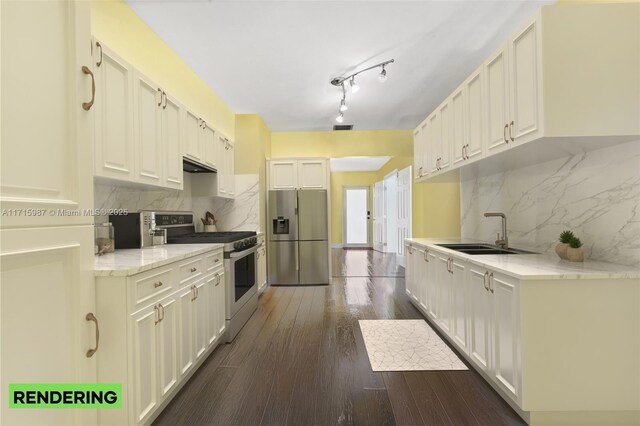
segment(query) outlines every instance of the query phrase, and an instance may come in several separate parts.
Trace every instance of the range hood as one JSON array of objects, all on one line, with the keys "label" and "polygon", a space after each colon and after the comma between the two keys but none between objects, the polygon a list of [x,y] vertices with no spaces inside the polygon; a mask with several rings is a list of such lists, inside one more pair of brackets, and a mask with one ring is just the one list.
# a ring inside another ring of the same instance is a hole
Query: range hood
[{"label": "range hood", "polygon": [[217,173],[217,170],[208,166],[206,166],[185,158],[183,158],[183,171],[190,173]]}]

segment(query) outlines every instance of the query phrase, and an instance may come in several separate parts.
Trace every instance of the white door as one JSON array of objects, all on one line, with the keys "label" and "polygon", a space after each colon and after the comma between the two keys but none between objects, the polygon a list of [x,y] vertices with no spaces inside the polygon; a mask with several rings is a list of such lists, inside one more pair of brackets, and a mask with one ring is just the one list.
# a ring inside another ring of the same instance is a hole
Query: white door
[{"label": "white door", "polygon": [[215,131],[205,123],[203,126],[202,134],[204,151],[204,163],[209,166],[215,168],[218,163],[218,159],[225,158],[219,156],[218,151],[218,146],[215,135]]},{"label": "white door", "polygon": [[2,216],[2,228],[39,226],[93,224],[91,215],[50,215],[48,209],[80,210],[93,208],[93,135],[92,73],[91,42],[89,28],[89,5],[84,2],[60,1],[53,2],[1,1],[1,113],[0,204],[3,209],[43,209],[43,216],[9,215]]},{"label": "white door", "polygon": [[326,176],[327,172],[326,167],[326,160],[298,160],[297,170],[298,172],[298,189],[326,189]]},{"label": "white door", "polygon": [[489,154],[500,151],[507,148],[509,141],[508,136],[509,110],[509,77],[508,60],[507,56],[508,50],[506,43],[486,62],[485,67],[485,120],[487,151]]},{"label": "white door", "polygon": [[374,236],[373,240],[374,250],[383,251],[384,216],[384,191],[383,182],[377,182],[374,184],[373,203],[373,230]]},{"label": "white door", "polygon": [[452,131],[451,135],[452,139],[451,143],[452,147],[452,156],[451,160],[454,166],[464,160],[463,151],[464,146],[466,143],[465,134],[466,136],[465,105],[464,86],[460,86],[453,94],[451,98],[451,102],[452,114],[451,118],[452,122]]},{"label": "white door", "polygon": [[404,267],[406,264],[404,239],[412,237],[412,190],[411,186],[412,178],[410,166],[398,172],[397,220],[398,246],[397,260],[398,264]]},{"label": "white door", "polygon": [[520,396],[518,371],[521,371],[519,351],[520,346],[518,333],[520,316],[519,312],[517,280],[502,274],[490,273],[490,291],[493,297],[494,320],[493,325],[493,373],[496,379],[503,389],[516,399]]},{"label": "white door", "polygon": [[383,251],[387,253],[397,253],[398,249],[397,215],[397,200],[398,196],[397,191],[397,170],[394,170],[393,172],[386,176],[383,182],[384,186],[384,219],[385,223],[384,228],[384,236]]},{"label": "white door", "polygon": [[369,246],[369,187],[343,187],[343,247],[364,247]]},{"label": "white door", "polygon": [[509,51],[511,92],[511,122],[509,122],[509,137],[520,142],[526,142],[533,139],[539,134],[541,129],[542,103],[542,94],[540,52],[541,38],[539,24],[536,17],[524,27],[514,38],[510,39]]},{"label": "white door", "polygon": [[182,152],[183,134],[181,115],[181,105],[173,98],[166,93],[163,106],[162,129],[162,144],[164,148],[164,177],[163,182],[164,186],[176,189],[183,190],[183,184]]},{"label": "white door", "polygon": [[134,383],[133,391],[135,395],[134,418],[136,423],[141,423],[146,420],[148,416],[158,405],[158,395],[157,372],[158,368],[157,351],[158,344],[157,339],[158,334],[156,325],[160,317],[158,305],[152,305],[132,315],[133,359]]},{"label": "white door", "polygon": [[186,109],[183,116],[184,122],[184,156],[198,162],[203,162],[203,151],[202,120],[197,115]]},{"label": "white door", "polygon": [[130,181],[134,179],[135,157],[134,148],[133,109],[133,67],[122,59],[99,41],[95,41],[93,46],[94,60],[94,70],[96,81],[96,101],[94,105],[94,117],[95,175],[105,177]]},{"label": "white door", "polygon": [[483,142],[483,110],[484,106],[482,90],[482,71],[477,71],[466,81],[466,114],[465,118],[466,130],[466,145],[465,156],[469,159],[473,158],[482,154]]},{"label": "white door", "polygon": [[163,93],[156,84],[137,71],[134,75],[134,136],[136,148],[137,181],[160,186],[162,182],[162,171],[164,160],[161,132],[162,128],[161,122],[162,116]]},{"label": "white door", "polygon": [[270,160],[270,190],[287,190],[296,189],[298,176],[297,167],[297,160]]},{"label": "white door", "polygon": [[471,266],[467,276],[469,280],[468,288],[470,289],[470,297],[468,306],[470,322],[470,339],[469,354],[472,360],[483,370],[488,371],[489,366],[490,346],[490,328],[491,298],[487,283],[487,279],[488,275],[484,269],[478,268]]},{"label": "white door", "polygon": [[193,305],[192,300],[195,294],[192,287],[181,289],[178,295],[179,309],[179,369],[181,377],[185,375],[192,368],[194,360],[194,354],[193,350],[194,346],[193,338],[194,336]]},{"label": "white door", "polygon": [[177,383],[178,377],[178,311],[179,301],[175,294],[163,299],[158,304],[159,308],[160,320],[157,325],[158,353],[158,365],[159,369],[158,380],[159,387],[158,392],[159,398],[162,399],[174,389]]}]

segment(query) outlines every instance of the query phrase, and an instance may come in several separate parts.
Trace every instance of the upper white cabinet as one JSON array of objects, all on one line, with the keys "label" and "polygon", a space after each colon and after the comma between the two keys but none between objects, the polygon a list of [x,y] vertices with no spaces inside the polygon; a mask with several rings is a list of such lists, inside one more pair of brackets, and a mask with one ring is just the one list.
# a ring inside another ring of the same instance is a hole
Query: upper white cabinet
[{"label": "upper white cabinet", "polygon": [[199,162],[204,162],[204,146],[203,125],[202,127],[203,120],[189,110],[185,108],[183,121],[185,130],[184,152],[184,156],[192,160]]},{"label": "upper white cabinet", "polygon": [[[640,136],[640,97],[639,66],[640,38],[629,35],[640,32],[640,4],[557,4],[543,7],[465,80],[463,84],[428,117],[429,126],[444,128],[450,126],[449,140],[440,132],[424,132],[425,121],[414,130],[414,155],[417,170],[427,151],[435,158],[427,158],[428,173],[416,171],[416,177],[424,180],[487,157],[501,154],[501,160],[483,163],[469,170],[473,173],[498,172],[516,166],[529,165],[617,143],[630,141]],[[443,109],[451,108],[451,124],[446,124]],[[444,154],[451,154],[451,167],[445,168]],[[629,64],[614,69],[611,64]],[[490,164],[484,171],[482,164]],[[446,174],[457,179],[457,174]]]},{"label": "upper white cabinet", "polygon": [[162,118],[162,143],[164,155],[163,159],[164,163],[163,186],[170,188],[179,189],[183,189],[182,151],[183,131],[182,108],[178,101],[168,94],[164,93],[164,100]]},{"label": "upper white cabinet", "polygon": [[213,128],[209,127],[205,121],[202,121],[202,130],[199,135],[202,141],[199,145],[202,147],[204,157],[203,162],[204,164],[213,168],[219,168],[223,166],[224,159],[219,156],[218,144],[216,140],[216,132]]},{"label": "upper white cabinet", "polygon": [[269,190],[276,190],[305,189],[327,189],[327,174],[328,172],[326,159],[278,159],[269,161]]},{"label": "upper white cabinet", "polygon": [[161,134],[162,130],[162,106],[164,102],[163,91],[154,83],[141,73],[134,72],[134,113],[133,117],[134,127],[134,136],[136,151],[136,177],[138,181],[159,186],[162,181],[163,163],[164,159]]},{"label": "upper white cabinet", "polygon": [[216,143],[219,161],[219,165],[217,169],[217,186],[218,196],[226,198],[234,198],[235,194],[234,161],[234,144],[226,137],[219,133]]},{"label": "upper white cabinet", "polygon": [[134,68],[98,40],[93,42],[93,67],[96,80],[96,87],[97,99],[94,105],[94,116],[95,176],[127,180],[134,179],[135,168],[134,157],[134,114],[133,110]]}]

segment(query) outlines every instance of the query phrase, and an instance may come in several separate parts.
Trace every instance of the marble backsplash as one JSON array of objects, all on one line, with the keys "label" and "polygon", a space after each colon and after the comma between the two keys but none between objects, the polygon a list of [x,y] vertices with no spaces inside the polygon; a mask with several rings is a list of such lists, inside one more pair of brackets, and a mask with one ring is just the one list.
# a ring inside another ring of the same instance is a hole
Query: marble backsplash
[{"label": "marble backsplash", "polygon": [[[259,186],[258,174],[235,175],[235,184],[236,196],[234,200],[211,197],[191,197],[191,177],[190,173],[184,173],[184,187],[183,191],[173,190],[157,190],[125,186],[116,182],[94,184],[94,204],[96,209],[127,209],[131,212],[142,210],[194,211],[197,231],[202,231],[203,226],[199,219],[204,216],[206,211],[212,211],[217,221],[217,230],[222,231],[235,231],[239,230],[260,231]],[[96,223],[107,222],[107,216],[97,216]]]},{"label": "marble backsplash", "polygon": [[509,244],[514,247],[526,248],[541,252],[553,252],[559,233],[565,229],[570,229],[583,241],[586,258],[640,267],[640,141],[634,141],[532,166],[461,182],[461,236],[493,242],[501,228],[500,218],[483,218],[483,212],[503,212],[507,215]]}]

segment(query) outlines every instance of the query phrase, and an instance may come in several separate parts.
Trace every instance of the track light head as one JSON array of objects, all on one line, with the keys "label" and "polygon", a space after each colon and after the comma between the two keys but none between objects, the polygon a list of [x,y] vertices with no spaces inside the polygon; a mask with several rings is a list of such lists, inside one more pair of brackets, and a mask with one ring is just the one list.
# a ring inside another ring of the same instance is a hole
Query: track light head
[{"label": "track light head", "polygon": [[355,77],[352,77],[350,81],[350,87],[351,93],[355,93],[359,91],[360,90],[360,86],[355,83]]},{"label": "track light head", "polygon": [[341,101],[340,109],[339,107],[340,112],[343,112],[348,110],[348,107],[345,102],[345,101],[344,97]]},{"label": "track light head", "polygon": [[342,111],[336,118],[336,122],[341,123],[344,121],[343,115]]},{"label": "track light head", "polygon": [[386,82],[387,78],[387,74],[383,64],[382,69],[382,70],[378,77],[380,82],[382,83]]}]

